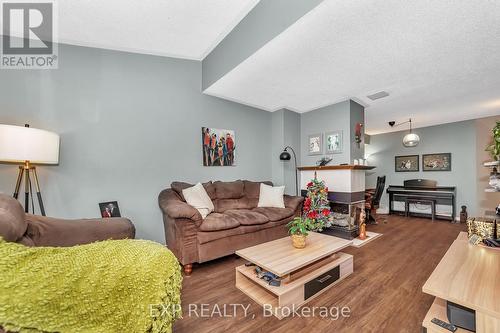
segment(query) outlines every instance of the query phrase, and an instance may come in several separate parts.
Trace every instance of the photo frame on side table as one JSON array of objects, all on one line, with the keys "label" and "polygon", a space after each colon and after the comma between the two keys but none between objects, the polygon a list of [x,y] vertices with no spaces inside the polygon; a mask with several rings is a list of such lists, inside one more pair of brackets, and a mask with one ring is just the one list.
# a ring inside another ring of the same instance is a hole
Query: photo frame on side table
[{"label": "photo frame on side table", "polygon": [[419,155],[407,155],[403,156],[395,156],[395,172],[418,172],[419,170]]},{"label": "photo frame on side table", "polygon": [[325,134],[326,150],[326,154],[335,154],[342,153],[343,151],[343,133],[340,129],[339,131],[335,131],[329,132]]},{"label": "photo frame on side table", "polygon": [[319,155],[323,154],[323,134],[319,133],[321,134],[313,134],[308,136],[308,155]]},{"label": "photo frame on side table", "polygon": [[117,217],[121,217],[121,215],[117,201],[111,201],[109,202],[103,202],[99,203],[99,208],[101,213],[101,217],[104,218]]},{"label": "photo frame on side table", "polygon": [[422,154],[422,167],[423,171],[451,171],[452,160],[451,159],[451,153],[438,153],[434,154]]}]

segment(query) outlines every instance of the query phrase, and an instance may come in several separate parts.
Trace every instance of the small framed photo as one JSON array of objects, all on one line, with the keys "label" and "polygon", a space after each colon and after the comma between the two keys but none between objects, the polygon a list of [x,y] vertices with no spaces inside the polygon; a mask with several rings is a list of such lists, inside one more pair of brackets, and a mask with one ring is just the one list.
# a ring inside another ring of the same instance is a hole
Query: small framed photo
[{"label": "small framed photo", "polygon": [[423,171],[451,171],[451,153],[438,153],[436,154],[424,154],[422,158],[422,165]]},{"label": "small framed photo", "polygon": [[342,153],[343,149],[343,135],[342,131],[334,131],[325,134],[326,140],[325,138],[326,144],[326,154],[333,154]]},{"label": "small framed photo", "polygon": [[396,156],[395,159],[395,172],[418,172],[419,170],[419,155],[407,155],[405,156]]},{"label": "small framed photo", "polygon": [[323,135],[321,134],[314,134],[308,136],[308,142],[309,146],[308,151],[308,155],[321,155],[323,152]]},{"label": "small framed photo", "polygon": [[117,201],[112,201],[108,202],[105,202],[99,203],[100,213],[101,211],[101,217],[105,218],[116,217],[121,217],[120,211],[119,208]]}]

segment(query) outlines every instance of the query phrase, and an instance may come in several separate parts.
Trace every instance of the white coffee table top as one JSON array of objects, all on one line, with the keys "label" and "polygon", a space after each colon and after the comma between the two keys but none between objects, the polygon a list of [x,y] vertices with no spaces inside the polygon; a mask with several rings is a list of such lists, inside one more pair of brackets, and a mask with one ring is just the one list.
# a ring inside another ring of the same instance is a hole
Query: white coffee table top
[{"label": "white coffee table top", "polygon": [[236,251],[237,255],[253,263],[270,272],[282,277],[332,254],[333,254],[351,245],[353,241],[322,234],[314,232],[310,232],[307,238],[305,249],[294,249],[290,236],[261,244],[251,247]]}]

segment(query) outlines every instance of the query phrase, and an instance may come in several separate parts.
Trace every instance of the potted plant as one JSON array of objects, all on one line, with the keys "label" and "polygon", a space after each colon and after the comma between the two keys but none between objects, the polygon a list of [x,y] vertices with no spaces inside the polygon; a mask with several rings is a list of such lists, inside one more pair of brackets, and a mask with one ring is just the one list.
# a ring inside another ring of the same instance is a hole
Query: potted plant
[{"label": "potted plant", "polygon": [[296,248],[301,249],[306,246],[306,239],[308,232],[311,228],[310,220],[308,218],[304,218],[299,216],[294,218],[293,220],[288,223],[289,231],[292,241],[292,245]]},{"label": "potted plant", "polygon": [[492,129],[493,137],[493,143],[487,146],[486,151],[489,151],[494,160],[497,161],[499,160],[500,152],[500,121],[496,121],[496,126]]}]

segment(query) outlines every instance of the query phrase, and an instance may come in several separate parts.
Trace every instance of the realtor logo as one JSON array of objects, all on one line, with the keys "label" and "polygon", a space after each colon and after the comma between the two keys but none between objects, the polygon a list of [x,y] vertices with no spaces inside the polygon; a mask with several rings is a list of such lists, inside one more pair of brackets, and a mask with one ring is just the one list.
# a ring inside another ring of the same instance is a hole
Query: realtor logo
[{"label": "realtor logo", "polygon": [[50,0],[41,1],[23,2],[11,0],[2,0],[1,3],[2,32],[1,55],[0,67],[4,69],[53,69],[57,68],[57,48],[55,10],[55,3]]}]

